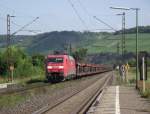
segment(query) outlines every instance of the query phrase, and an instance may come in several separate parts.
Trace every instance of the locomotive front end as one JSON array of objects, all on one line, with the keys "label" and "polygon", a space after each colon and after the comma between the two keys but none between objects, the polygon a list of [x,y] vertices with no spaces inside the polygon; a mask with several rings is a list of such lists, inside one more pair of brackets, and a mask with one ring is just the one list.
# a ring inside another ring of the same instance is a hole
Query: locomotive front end
[{"label": "locomotive front end", "polygon": [[53,82],[53,81],[57,82],[55,81],[60,81],[64,80],[64,57],[62,56],[48,56],[46,62],[46,77],[49,81]]}]

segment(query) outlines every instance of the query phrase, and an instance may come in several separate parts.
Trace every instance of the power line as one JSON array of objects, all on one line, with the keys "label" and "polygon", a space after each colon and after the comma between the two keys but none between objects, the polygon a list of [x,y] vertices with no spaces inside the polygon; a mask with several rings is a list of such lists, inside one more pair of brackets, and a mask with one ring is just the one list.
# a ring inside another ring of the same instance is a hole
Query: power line
[{"label": "power line", "polygon": [[[11,23],[12,24],[18,27],[21,27],[21,25],[19,25],[16,23],[12,21],[10,21]],[[1,20],[7,22],[7,19],[6,19],[2,17],[0,17]]]},{"label": "power line", "polygon": [[[117,30],[105,22],[99,19],[95,16],[93,16],[94,18],[104,24],[111,29],[104,29],[107,30],[114,30],[116,33]],[[81,2],[80,0],[77,0],[84,11],[90,18],[92,16],[90,14]]]},{"label": "power line", "polygon": [[23,31],[32,32],[30,33],[35,33],[35,34],[39,32],[41,32],[41,30],[21,30]]},{"label": "power line", "polygon": [[79,14],[73,3],[72,4],[71,0],[68,0],[68,2],[71,6],[76,14],[83,25],[87,30],[89,30],[88,27],[84,21]]},{"label": "power line", "polygon": [[10,22],[18,27],[21,27],[21,25],[19,25],[13,21]]},{"label": "power line", "polygon": [[92,29],[95,30],[105,30],[103,31],[108,30],[113,30],[111,29],[101,28],[103,29]]},{"label": "power line", "polygon": [[[104,29],[107,30],[114,30],[115,32],[118,31],[111,26],[105,22],[99,19],[95,16],[93,16],[94,18],[104,24],[108,27],[112,29]],[[84,11],[90,18],[92,16],[90,14],[81,2],[80,0],[77,0]],[[100,30],[101,30],[101,29],[100,28]]]},{"label": "power line", "polygon": [[23,30],[25,28],[30,25],[38,19],[40,18],[38,17],[37,16],[34,20],[25,25],[15,32],[10,35],[12,36]]},{"label": "power line", "polygon": [[88,16],[91,17],[91,15],[90,14],[81,2],[82,1],[78,0],[79,3],[81,7]]},{"label": "power line", "polygon": [[117,30],[105,22],[95,16],[93,16],[93,18],[102,23],[116,32]]},{"label": "power line", "polygon": [[[24,29],[26,30],[22,29],[21,31],[24,31],[32,33],[37,33],[42,31],[39,30],[28,30]],[[15,22],[12,21],[10,22],[18,27],[22,27],[22,26],[15,23]]]},{"label": "power line", "polygon": [[78,0],[79,3],[84,12],[88,15],[90,22],[93,27],[95,27],[93,24],[92,20],[91,19],[92,15],[89,13],[87,9],[80,0]]},{"label": "power line", "polygon": [[[20,30],[20,31],[24,31],[34,33],[40,32],[40,30],[22,30],[24,29]],[[22,27],[22,25],[20,25],[14,22],[15,21],[10,21],[11,23],[12,24],[18,27]],[[4,18],[2,17],[1,17],[0,18],[0,19],[6,22],[8,21]]]}]

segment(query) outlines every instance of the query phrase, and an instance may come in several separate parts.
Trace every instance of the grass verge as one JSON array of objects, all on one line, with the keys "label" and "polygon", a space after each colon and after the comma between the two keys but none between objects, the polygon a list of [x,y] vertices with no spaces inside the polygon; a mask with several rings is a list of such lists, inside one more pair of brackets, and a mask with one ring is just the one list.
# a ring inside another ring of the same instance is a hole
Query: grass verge
[{"label": "grass verge", "polygon": [[27,96],[16,94],[14,95],[4,95],[0,96],[0,105],[1,109],[3,107],[13,107],[20,103],[21,102],[25,101],[26,97]]},{"label": "grass verge", "polygon": [[[117,79],[117,84],[120,85],[131,86],[135,86],[136,82],[136,68],[135,67],[131,67],[129,70],[127,77],[128,82],[127,80],[127,82],[122,81],[120,75],[119,76],[119,71],[116,71]],[[150,89],[148,86],[147,89],[146,88],[145,92],[143,92],[141,86],[139,86],[139,92],[140,90],[141,97],[148,98],[150,98]],[[150,68],[148,68],[148,76],[146,81],[147,85],[150,83]],[[139,80],[139,77],[138,78]]]}]

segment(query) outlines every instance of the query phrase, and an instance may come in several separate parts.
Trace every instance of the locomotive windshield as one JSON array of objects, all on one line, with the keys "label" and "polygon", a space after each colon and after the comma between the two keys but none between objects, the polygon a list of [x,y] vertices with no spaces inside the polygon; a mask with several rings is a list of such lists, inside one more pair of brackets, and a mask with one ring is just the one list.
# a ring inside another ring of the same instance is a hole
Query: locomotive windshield
[{"label": "locomotive windshield", "polygon": [[57,58],[48,58],[48,62],[57,63],[63,63],[63,58],[59,58],[61,57]]}]

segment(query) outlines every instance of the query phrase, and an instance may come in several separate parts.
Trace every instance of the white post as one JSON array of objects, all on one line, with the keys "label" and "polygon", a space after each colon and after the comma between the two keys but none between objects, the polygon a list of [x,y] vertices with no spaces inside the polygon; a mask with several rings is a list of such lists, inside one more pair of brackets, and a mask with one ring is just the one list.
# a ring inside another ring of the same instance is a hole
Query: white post
[{"label": "white post", "polygon": [[143,73],[142,71],[143,75],[143,92],[145,92],[145,63],[144,62],[145,60],[143,56],[142,61],[142,65],[143,71],[142,69]]}]

